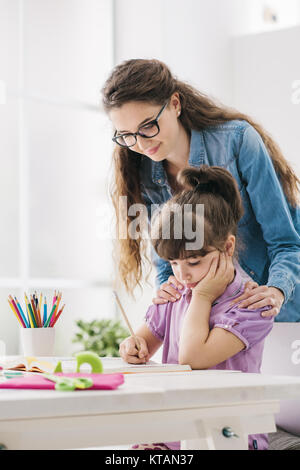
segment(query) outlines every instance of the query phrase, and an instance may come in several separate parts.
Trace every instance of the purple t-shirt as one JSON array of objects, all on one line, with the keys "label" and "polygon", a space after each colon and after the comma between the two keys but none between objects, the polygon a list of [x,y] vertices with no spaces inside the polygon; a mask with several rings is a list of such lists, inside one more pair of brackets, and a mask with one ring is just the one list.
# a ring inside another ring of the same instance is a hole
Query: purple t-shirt
[{"label": "purple t-shirt", "polygon": [[[240,296],[244,290],[245,283],[251,279],[242,269],[239,264],[235,261],[235,278],[220,297],[216,299],[212,306],[209,323],[210,329],[218,327],[229,331],[235,335],[245,344],[245,348],[235,355],[210,369],[235,370],[246,372],[259,373],[262,359],[264,340],[273,327],[273,317],[262,317],[261,312],[272,307],[266,307],[253,310],[245,308],[240,308],[236,305],[230,306],[231,301]],[[153,304],[148,308],[145,318],[146,323],[153,335],[163,341],[162,363],[178,363],[179,346],[180,334],[184,317],[190,302],[192,293],[191,289],[185,287],[180,292],[182,297],[177,301],[159,305]],[[257,448],[263,450],[268,448],[267,434],[249,435],[249,449]],[[176,450],[180,449],[180,442],[169,442],[165,444],[171,449]]]}]

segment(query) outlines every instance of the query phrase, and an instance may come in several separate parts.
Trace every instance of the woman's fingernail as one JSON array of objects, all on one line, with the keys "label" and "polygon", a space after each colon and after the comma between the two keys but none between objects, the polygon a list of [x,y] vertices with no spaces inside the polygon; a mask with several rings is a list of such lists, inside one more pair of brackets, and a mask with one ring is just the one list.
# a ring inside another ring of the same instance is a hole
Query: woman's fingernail
[{"label": "woman's fingernail", "polygon": [[179,293],[178,295],[177,293],[176,298],[179,299],[180,297]]}]

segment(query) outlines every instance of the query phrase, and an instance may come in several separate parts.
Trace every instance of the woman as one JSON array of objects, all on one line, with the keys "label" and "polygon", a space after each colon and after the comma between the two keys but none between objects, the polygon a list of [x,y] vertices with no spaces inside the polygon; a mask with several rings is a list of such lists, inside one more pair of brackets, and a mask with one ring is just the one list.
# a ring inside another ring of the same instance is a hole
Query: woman
[{"label": "woman", "polygon": [[[254,281],[236,302],[241,302],[238,307],[261,308],[267,306],[273,307],[264,315],[275,316],[277,321],[300,321],[300,289],[299,285],[300,247],[300,211],[298,203],[299,192],[298,188],[299,180],[275,143],[263,128],[246,115],[218,104],[189,85],[173,77],[167,66],[158,60],[135,59],[126,61],[115,68],[106,82],[102,91],[104,108],[116,129],[113,139],[116,144],[113,157],[115,174],[112,190],[112,197],[117,216],[117,229],[124,221],[119,219],[119,197],[126,196],[127,209],[136,203],[146,204],[149,218],[151,217],[151,205],[161,205],[181,188],[176,179],[178,172],[188,166],[198,167],[204,164],[221,166],[227,169],[237,181],[245,212],[238,225],[238,238],[242,240],[244,248],[240,253],[239,262],[242,268]],[[127,237],[117,240],[118,248],[115,252],[118,259],[120,277],[129,293],[140,283],[143,273],[143,262],[147,260],[147,245],[141,233],[140,237]],[[154,303],[163,303],[180,297],[177,287],[181,287],[172,274],[171,266],[152,252],[153,261],[156,266],[158,291]],[[129,227],[134,217],[126,212],[126,222]]]}]

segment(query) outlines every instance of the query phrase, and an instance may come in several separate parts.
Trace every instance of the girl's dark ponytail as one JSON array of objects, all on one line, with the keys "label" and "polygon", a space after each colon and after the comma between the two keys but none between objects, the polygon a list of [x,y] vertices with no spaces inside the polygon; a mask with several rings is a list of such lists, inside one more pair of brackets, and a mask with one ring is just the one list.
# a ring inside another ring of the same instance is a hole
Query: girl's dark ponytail
[{"label": "girl's dark ponytail", "polygon": [[[162,234],[165,221],[170,220],[170,232],[173,236],[176,233],[175,226],[180,219],[183,226],[181,231],[182,237],[171,236],[167,238],[161,236],[151,239],[152,244],[159,257],[168,260],[185,258],[190,255],[206,256],[212,246],[222,252],[226,249],[225,245],[230,235],[234,235],[236,239],[235,251],[234,255],[238,260],[238,255],[245,247],[242,241],[237,235],[238,223],[244,212],[241,198],[237,184],[230,172],[221,167],[204,165],[199,168],[189,167],[179,172],[177,179],[181,190],[165,203],[153,221],[154,233]],[[204,242],[201,249],[187,251],[187,245],[191,240],[187,239],[184,225],[185,221],[185,210],[192,207],[191,218],[196,239],[198,230],[203,230]],[[200,221],[198,210],[200,204],[204,206],[204,220]],[[172,211],[175,207],[177,215]],[[178,213],[181,215],[178,220]]]},{"label": "girl's dark ponytail", "polygon": [[231,209],[236,224],[242,218],[244,211],[238,187],[236,181],[227,170],[221,167],[215,166],[202,165],[200,168],[194,168],[190,167],[183,170],[178,174],[177,179],[178,183],[186,190],[192,190],[200,195],[203,194],[211,194],[224,199]]}]

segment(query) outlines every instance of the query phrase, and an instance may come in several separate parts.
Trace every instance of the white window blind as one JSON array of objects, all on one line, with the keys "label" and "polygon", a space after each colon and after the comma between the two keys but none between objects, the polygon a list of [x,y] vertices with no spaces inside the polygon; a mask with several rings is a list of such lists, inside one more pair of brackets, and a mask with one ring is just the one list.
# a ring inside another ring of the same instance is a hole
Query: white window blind
[{"label": "white window blind", "polygon": [[89,319],[113,316],[115,309],[110,289],[112,277],[111,240],[99,234],[99,216],[110,203],[108,195],[108,179],[111,156],[111,131],[106,116],[102,113],[100,90],[113,64],[113,1],[107,0],[0,0],[0,77],[1,89],[0,116],[0,210],[2,226],[0,233],[0,295],[1,315],[0,340],[5,342],[8,355],[18,353],[18,325],[7,303],[8,294],[15,295],[24,303],[24,292],[42,291],[50,299],[56,289],[61,289],[66,307],[57,327],[57,354],[70,354],[76,319]]}]

